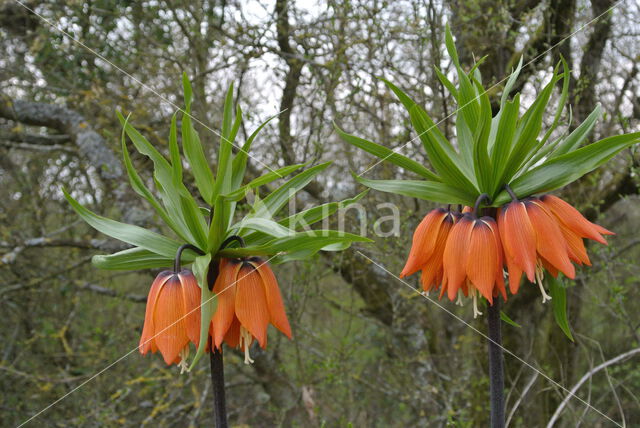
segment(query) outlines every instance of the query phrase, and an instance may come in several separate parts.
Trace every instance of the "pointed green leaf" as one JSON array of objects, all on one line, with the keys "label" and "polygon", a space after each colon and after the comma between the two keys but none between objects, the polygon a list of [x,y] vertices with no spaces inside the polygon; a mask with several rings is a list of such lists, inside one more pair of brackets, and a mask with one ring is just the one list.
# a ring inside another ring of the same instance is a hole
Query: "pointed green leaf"
[{"label": "pointed green leaf", "polygon": [[380,191],[397,194],[447,204],[460,204],[473,206],[476,196],[475,194],[471,194],[443,183],[437,182],[410,180],[372,180],[359,177],[354,175],[355,179],[362,184],[366,186]]},{"label": "pointed green leaf", "polygon": [[148,201],[158,213],[164,222],[179,236],[184,240],[188,240],[190,235],[188,229],[183,225],[171,218],[167,212],[158,201],[148,188],[144,184],[134,167],[128,152],[125,136],[125,128],[123,127],[121,138],[121,144],[124,162],[130,182],[131,186],[134,190],[137,193]]},{"label": "pointed green leaf", "polygon": [[555,278],[551,275],[547,275],[545,279],[549,286],[552,306],[555,320],[558,325],[568,338],[572,341],[574,341],[568,322],[567,317],[566,289],[562,282],[559,278]]},{"label": "pointed green leaf", "polygon": [[417,162],[379,144],[348,134],[341,130],[334,122],[334,128],[341,138],[348,143],[368,152],[379,158],[390,162],[404,169],[415,173],[423,177],[433,181],[441,181],[438,176]]},{"label": "pointed green leaf", "polygon": [[299,224],[302,227],[309,226],[316,223],[333,214],[340,209],[344,209],[350,205],[359,201],[368,193],[368,189],[356,195],[354,198],[344,200],[339,202],[331,202],[305,210],[279,221],[280,224],[290,229],[297,229]]},{"label": "pointed green leaf", "polygon": [[195,355],[188,370],[192,370],[195,365],[204,354],[208,340],[209,325],[217,306],[217,297],[209,288],[207,282],[207,276],[209,265],[212,262],[210,253],[202,256],[198,256],[194,261],[192,269],[195,276],[201,289],[201,299],[200,312],[201,316],[200,337],[199,344]]},{"label": "pointed green leaf", "polygon": [[445,45],[450,57],[455,65],[459,65],[459,60],[457,52],[451,31],[448,22],[445,26]]},{"label": "pointed green leaf", "polygon": [[246,218],[231,227],[231,231],[234,234],[241,234],[240,230],[247,229],[261,232],[270,236],[280,238],[294,235],[296,232],[270,219],[256,217],[254,218]]},{"label": "pointed green leaf", "polygon": [[570,73],[569,67],[565,59],[561,55],[561,61],[563,68],[563,73],[561,78],[563,81],[563,85],[556,112],[552,124],[546,132],[540,143],[539,147],[543,146],[549,138],[551,134],[558,126],[559,120],[566,105],[569,93]]},{"label": "pointed green leaf", "polygon": [[500,311],[500,316],[501,320],[512,326],[519,328],[521,328],[521,325],[520,325],[511,319],[504,311]]},{"label": "pointed green leaf", "polygon": [[553,152],[551,158],[557,157],[573,151],[583,142],[590,133],[601,116],[602,109],[600,104],[598,103],[590,115],[572,132],[561,142]]},{"label": "pointed green leaf", "polygon": [[219,247],[225,238],[226,236],[227,225],[224,213],[225,204],[222,197],[217,197],[213,206],[213,217],[209,229],[207,250],[210,252],[216,253]]},{"label": "pointed green leaf", "polygon": [[177,140],[177,113],[174,113],[171,120],[169,142],[171,163],[172,169],[172,181],[175,187],[179,188],[182,181],[182,164],[180,156],[180,152]]},{"label": "pointed green leaf", "polygon": [[[195,229],[196,226],[202,229],[206,227],[203,217],[198,218],[199,212],[197,205],[182,182],[176,183],[173,179],[174,174],[171,166],[161,153],[156,149],[124,118],[120,112],[116,112],[118,117],[127,134],[138,151],[151,159],[154,165],[154,176],[158,190],[168,213],[179,229],[184,232],[180,235],[190,243],[200,247],[203,243],[198,241],[195,237],[202,236],[202,232]],[[196,223],[188,224],[184,213],[185,211],[189,213],[187,217],[199,219]],[[187,231],[188,229],[189,236],[185,236]]]},{"label": "pointed green leaf", "polygon": [[192,172],[195,179],[196,185],[204,201],[211,204],[213,200],[214,188],[214,177],[207,160],[201,143],[198,135],[192,124],[190,113],[186,112],[183,116],[182,121],[182,143],[184,155],[189,163]]},{"label": "pointed green leaf", "polygon": [[478,93],[479,103],[477,131],[474,134],[474,156],[475,174],[479,187],[480,192],[484,193],[492,191],[493,184],[492,180],[493,176],[492,172],[493,168],[489,155],[488,148],[489,136],[491,132],[492,118],[492,111],[490,101],[487,93],[478,80],[474,79],[475,88]]},{"label": "pointed green leaf", "polygon": [[326,162],[308,169],[290,179],[277,189],[272,192],[260,202],[256,210],[250,217],[274,217],[284,205],[294,196],[296,192],[303,188],[319,173],[329,166],[332,162]]},{"label": "pointed green leaf", "polygon": [[494,188],[489,192],[492,196],[502,182],[503,173],[506,168],[515,133],[519,109],[520,96],[518,93],[512,101],[508,101],[502,108],[498,125],[495,141],[491,155],[492,156],[493,174],[492,182],[494,183]]},{"label": "pointed green leaf", "polygon": [[[536,193],[547,192],[564,186],[576,180],[595,169],[613,157],[622,150],[640,142],[640,132],[609,137],[563,155],[554,158],[533,169],[514,180],[510,185],[518,197],[525,197]],[[509,201],[509,196],[503,191],[493,204],[493,206],[498,206]]]},{"label": "pointed green leaf", "polygon": [[183,76],[182,76],[184,100],[187,111],[191,111],[190,110],[192,99],[192,89],[191,84],[186,72],[183,72]]},{"label": "pointed green leaf", "polygon": [[232,139],[233,115],[233,84],[231,84],[227,92],[225,99],[223,116],[222,131],[218,156],[217,174],[216,181],[215,194],[225,194],[232,190],[232,161],[231,159],[233,143]]},{"label": "pointed green leaf", "polygon": [[181,244],[164,236],[138,226],[123,223],[103,217],[99,216],[86,208],[79,203],[64,189],[62,189],[65,198],[80,217],[91,226],[95,229],[111,237],[130,244],[144,248],[150,251],[169,258],[173,258]]},{"label": "pointed green leaf", "polygon": [[[173,265],[173,258],[162,256],[140,247],[135,247],[108,255],[96,255],[92,257],[92,262],[95,267],[107,270],[140,270],[145,269],[168,268]],[[192,262],[195,258],[195,254],[190,251],[185,251],[182,256],[183,265]]]},{"label": "pointed green leaf", "polygon": [[554,75],[550,82],[548,83],[524,115],[517,128],[515,137],[516,141],[510,154],[505,171],[504,176],[504,180],[510,180],[527,160],[535,154],[532,150],[538,144],[537,137],[541,130],[543,117],[555,84],[561,77]]},{"label": "pointed green leaf", "polygon": [[249,155],[249,151],[254,140],[262,129],[265,126],[273,119],[279,115],[274,115],[261,124],[249,137],[245,143],[236,155],[232,163],[232,189],[237,189],[242,183],[245,173],[247,160]]},{"label": "pointed green leaf", "polygon": [[419,106],[414,105],[410,114],[412,122],[422,141],[429,158],[438,175],[446,182],[461,188],[466,188],[473,189],[477,186],[469,180],[457,165],[460,164],[459,157],[456,152],[446,150],[446,146],[442,145],[433,131],[437,126]]},{"label": "pointed green leaf", "polygon": [[438,77],[441,82],[456,100],[459,98],[459,94],[457,89],[453,83],[447,78],[445,74],[441,72],[438,67],[434,67],[435,70]]},{"label": "pointed green leaf", "polygon": [[303,163],[280,168],[272,171],[251,181],[247,184],[230,193],[223,195],[224,199],[227,201],[239,201],[251,190],[281,178],[283,178],[295,171],[309,164],[307,163]]},{"label": "pointed green leaf", "polygon": [[504,88],[501,98],[501,110],[506,103],[508,99],[509,94],[519,75],[522,68],[523,62],[523,57],[521,56],[519,60],[518,64],[515,70],[511,74]]},{"label": "pointed green leaf", "polygon": [[[479,121],[480,111],[480,107],[478,99],[478,95],[470,79],[460,66],[457,66],[458,77],[459,81],[459,94],[457,115],[462,115],[475,136],[481,128]],[[459,142],[459,146],[468,142]],[[468,143],[473,144],[470,140]]]},{"label": "pointed green leaf", "polygon": [[[444,155],[448,159],[459,160],[459,156],[453,147],[426,112],[420,107],[406,94],[392,83],[385,79],[381,79],[394,93],[399,99],[409,113],[411,118],[412,123],[418,134],[429,157],[434,150],[440,156]],[[466,178],[472,177],[473,173],[471,172]],[[437,147],[433,148],[434,144]]]},{"label": "pointed green leaf", "polygon": [[294,235],[280,238],[276,238],[263,245],[257,246],[249,246],[242,248],[225,248],[218,253],[222,257],[237,257],[274,255],[280,253],[286,253],[290,254],[301,253],[306,258],[316,253],[326,246],[344,242],[372,242],[370,239],[341,231],[331,230],[315,230],[311,231],[299,232]]},{"label": "pointed green leaf", "polygon": [[136,148],[140,153],[150,158],[154,164],[155,172],[158,176],[158,180],[162,182],[170,182],[171,174],[171,167],[165,157],[130,124],[119,111],[116,111],[117,116],[123,127]]}]

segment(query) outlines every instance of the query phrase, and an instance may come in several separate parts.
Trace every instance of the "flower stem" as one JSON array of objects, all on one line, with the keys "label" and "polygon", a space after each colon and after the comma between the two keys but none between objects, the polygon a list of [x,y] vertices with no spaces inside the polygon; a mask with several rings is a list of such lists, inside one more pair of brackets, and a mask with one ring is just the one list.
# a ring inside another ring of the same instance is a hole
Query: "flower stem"
[{"label": "flower stem", "polygon": [[480,216],[479,209],[483,201],[488,201],[489,199],[489,195],[485,193],[479,195],[475,203],[473,212],[475,216]]},{"label": "flower stem", "polygon": [[228,428],[226,409],[225,394],[224,375],[223,358],[222,349],[215,349],[214,346],[210,355],[211,379],[213,388],[215,428]]},{"label": "flower stem", "polygon": [[493,304],[488,306],[488,317],[489,355],[490,392],[491,418],[491,428],[504,428],[505,424],[504,407],[504,377],[503,356],[501,332],[500,305],[500,300],[495,298]]},{"label": "flower stem", "polygon": [[[228,428],[226,409],[225,388],[224,375],[223,358],[222,349],[216,349],[210,339],[210,365],[214,404],[215,428]],[[218,260],[212,260],[208,269],[207,279],[209,290],[212,290],[219,273],[218,264]]]},{"label": "flower stem", "polygon": [[181,246],[180,246],[176,253],[175,259],[174,262],[174,271],[175,273],[179,273],[181,268],[181,258],[182,254],[185,249],[189,249],[195,252],[200,255],[204,255],[204,252],[203,252],[198,248],[193,245],[189,244],[185,244]]},{"label": "flower stem", "polygon": [[220,250],[221,250],[227,247],[231,242],[236,241],[238,242],[241,248],[245,247],[245,243],[242,237],[241,237],[237,235],[232,235],[223,242],[220,246]]},{"label": "flower stem", "polygon": [[508,184],[506,186],[505,184],[505,189],[507,192],[511,197],[513,202],[518,202],[518,199],[516,194],[515,193]]}]

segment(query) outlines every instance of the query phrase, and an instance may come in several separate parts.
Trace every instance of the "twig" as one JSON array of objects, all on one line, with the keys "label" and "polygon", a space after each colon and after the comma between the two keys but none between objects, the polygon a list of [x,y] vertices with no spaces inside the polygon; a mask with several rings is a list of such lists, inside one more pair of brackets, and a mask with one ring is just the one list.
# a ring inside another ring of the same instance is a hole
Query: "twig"
[{"label": "twig", "polygon": [[521,402],[535,382],[540,373],[534,372],[530,379],[527,383],[523,391],[518,399],[517,399],[508,415],[506,422],[506,426],[509,426],[510,422]]},{"label": "twig", "polygon": [[615,364],[628,358],[636,354],[640,353],[640,348],[636,348],[624,353],[597,366],[586,373],[574,386],[569,393],[560,404],[552,416],[547,425],[547,428],[552,428],[558,419],[564,408],[572,396],[574,396],[577,390],[588,380],[595,374],[611,365]]}]

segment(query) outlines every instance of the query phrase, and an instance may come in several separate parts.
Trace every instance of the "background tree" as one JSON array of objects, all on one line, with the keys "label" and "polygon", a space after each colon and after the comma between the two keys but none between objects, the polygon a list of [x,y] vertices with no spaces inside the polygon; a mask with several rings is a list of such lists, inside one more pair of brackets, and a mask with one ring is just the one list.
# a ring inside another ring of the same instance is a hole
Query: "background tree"
[{"label": "background tree", "polygon": [[[2,420],[15,426],[135,348],[142,324],[144,295],[155,272],[125,274],[100,272],[90,266],[90,255],[114,250],[114,244],[75,220],[59,189],[63,184],[94,210],[148,226],[159,224],[149,209],[123,187],[116,106],[131,114],[138,128],[158,147],[166,151],[170,118],[180,100],[180,74],[184,69],[192,79],[201,135],[213,144],[224,90],[233,80],[240,103],[253,125],[283,110],[256,145],[260,162],[272,167],[282,163],[335,160],[328,173],[297,200],[321,202],[353,196],[362,189],[347,178],[349,171],[364,172],[374,161],[340,142],[330,122],[424,162],[406,116],[393,95],[375,77],[387,77],[425,106],[448,136],[455,135],[451,99],[436,77],[434,65],[450,76],[453,66],[444,53],[444,23],[450,22],[465,67],[486,54],[490,56],[480,67],[484,81],[496,84],[490,95],[497,100],[506,77],[523,54],[523,92],[536,93],[562,54],[572,69],[572,128],[578,125],[599,101],[605,113],[593,138],[640,129],[640,78],[636,64],[640,55],[640,7],[634,1],[585,0],[535,1],[329,1],[312,3],[289,1],[128,1],[26,2],[28,9],[11,0],[0,3],[0,289],[2,308],[0,377]],[[293,327],[294,342],[275,343],[268,356],[259,352],[254,366],[243,366],[240,355],[230,356],[227,372],[229,416],[234,424],[300,426],[328,425],[381,426],[486,425],[485,340],[364,259],[355,250],[278,271]],[[525,287],[504,309],[522,328],[510,327],[505,346],[569,388],[599,364],[640,346],[640,311],[638,305],[638,156],[631,150],[618,157],[610,168],[589,175],[563,194],[594,220],[606,213],[605,226],[618,232],[607,249],[594,249],[593,269],[580,271],[576,287],[569,289],[569,314],[576,342],[570,343],[556,327],[550,307],[540,305],[536,290]],[[205,365],[179,378],[161,365],[130,355],[48,410],[39,423],[79,426],[198,425],[212,413]],[[592,375],[577,393],[617,421],[640,420],[638,360],[624,359]],[[508,412],[512,426],[545,425],[566,394],[507,355]],[[372,193],[363,200],[371,221],[379,203],[389,200],[401,207],[403,226],[399,237],[378,239],[376,244],[358,249],[399,273],[415,225],[430,207],[421,202]],[[603,424],[603,419],[576,400],[569,400],[560,420],[566,426]],[[369,178],[394,178],[400,173],[384,162],[364,174]],[[266,170],[262,163],[249,161],[254,175]],[[349,211],[350,224],[356,231],[358,217]],[[446,306],[468,320],[469,312]],[[145,159],[134,157],[137,167],[145,168]],[[483,320],[470,321],[477,328],[484,329]]]}]

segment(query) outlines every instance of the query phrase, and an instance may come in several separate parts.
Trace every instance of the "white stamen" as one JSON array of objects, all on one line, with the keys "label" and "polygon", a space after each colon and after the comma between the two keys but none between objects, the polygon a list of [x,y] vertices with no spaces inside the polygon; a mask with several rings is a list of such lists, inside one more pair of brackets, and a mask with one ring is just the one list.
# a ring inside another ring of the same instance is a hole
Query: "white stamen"
[{"label": "white stamen", "polygon": [[544,271],[542,265],[538,263],[535,270],[535,275],[536,281],[538,285],[543,298],[542,303],[544,304],[547,300],[551,300],[553,298],[547,294],[543,286]]},{"label": "white stamen", "polygon": [[180,374],[182,374],[186,371],[187,372],[189,372],[189,367],[186,361],[189,356],[189,345],[186,345],[180,352],[179,354],[180,358],[180,363],[179,361],[178,366],[180,369]]},{"label": "white stamen", "polygon": [[464,294],[463,294],[462,290],[458,290],[456,303],[455,304],[460,306],[464,306],[464,303],[463,298]]},{"label": "white stamen", "polygon": [[473,299],[473,306],[474,320],[478,315],[482,315],[483,313],[478,310],[477,303],[477,296],[478,292],[477,291],[474,287],[473,289],[472,287],[471,292]]},{"label": "white stamen", "polygon": [[252,337],[248,330],[243,326],[241,326],[240,331],[240,335],[239,344],[241,348],[244,347],[244,364],[250,364],[255,361],[250,357],[250,353],[249,348],[252,341]]}]

